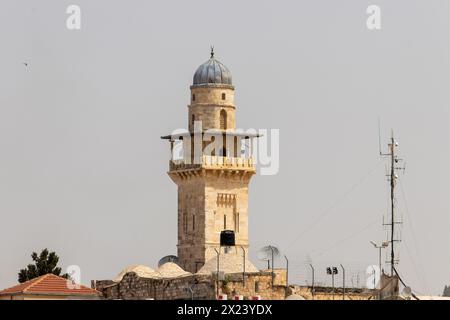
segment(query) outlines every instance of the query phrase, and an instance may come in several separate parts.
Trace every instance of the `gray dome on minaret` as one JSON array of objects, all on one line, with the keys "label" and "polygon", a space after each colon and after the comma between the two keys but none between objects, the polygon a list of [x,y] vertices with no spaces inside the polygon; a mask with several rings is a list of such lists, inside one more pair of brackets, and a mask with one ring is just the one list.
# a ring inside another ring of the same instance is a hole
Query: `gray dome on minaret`
[{"label": "gray dome on minaret", "polygon": [[226,66],[216,59],[215,60],[213,48],[212,50],[210,59],[198,67],[194,75],[193,80],[193,85],[221,84],[226,85],[232,85],[232,77],[231,73]]}]

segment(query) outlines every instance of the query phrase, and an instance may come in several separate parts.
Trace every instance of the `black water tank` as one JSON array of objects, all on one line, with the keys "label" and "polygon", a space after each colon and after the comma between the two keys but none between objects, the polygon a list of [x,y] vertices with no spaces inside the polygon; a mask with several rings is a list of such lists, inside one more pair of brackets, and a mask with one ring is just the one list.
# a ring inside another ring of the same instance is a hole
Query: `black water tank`
[{"label": "black water tank", "polygon": [[235,235],[234,231],[230,230],[222,230],[220,236],[220,246],[235,246]]}]

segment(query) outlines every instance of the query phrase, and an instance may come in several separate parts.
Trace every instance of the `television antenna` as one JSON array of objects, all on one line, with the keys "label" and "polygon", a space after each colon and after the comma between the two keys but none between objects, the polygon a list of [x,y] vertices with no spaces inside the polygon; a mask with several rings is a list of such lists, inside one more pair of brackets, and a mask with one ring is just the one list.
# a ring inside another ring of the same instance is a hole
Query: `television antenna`
[{"label": "television antenna", "polygon": [[401,224],[401,222],[396,220],[395,209],[396,211],[395,202],[395,189],[397,182],[398,177],[397,172],[400,171],[405,171],[405,163],[401,168],[399,164],[404,161],[398,157],[396,153],[399,144],[394,137],[394,132],[395,131],[391,130],[391,137],[388,144],[388,152],[383,152],[381,148],[380,122],[378,119],[379,131],[379,153],[381,157],[389,157],[390,161],[390,168],[389,172],[387,176],[390,186],[390,223],[383,224],[390,227],[390,238],[389,240],[391,249],[390,258],[389,262],[391,266],[391,276],[395,275],[394,274],[394,269],[395,265],[398,261],[395,256],[395,242],[399,242],[401,239],[395,239],[395,224]]}]

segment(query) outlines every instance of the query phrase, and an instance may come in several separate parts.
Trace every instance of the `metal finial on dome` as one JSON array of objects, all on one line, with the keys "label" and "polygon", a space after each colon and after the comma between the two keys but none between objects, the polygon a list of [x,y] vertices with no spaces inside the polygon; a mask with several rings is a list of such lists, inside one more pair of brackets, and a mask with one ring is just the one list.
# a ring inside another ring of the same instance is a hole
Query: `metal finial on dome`
[{"label": "metal finial on dome", "polygon": [[194,75],[193,80],[193,85],[208,85],[215,84],[232,85],[232,76],[228,68],[215,58],[214,46],[211,46],[210,58],[204,63],[198,67]]}]

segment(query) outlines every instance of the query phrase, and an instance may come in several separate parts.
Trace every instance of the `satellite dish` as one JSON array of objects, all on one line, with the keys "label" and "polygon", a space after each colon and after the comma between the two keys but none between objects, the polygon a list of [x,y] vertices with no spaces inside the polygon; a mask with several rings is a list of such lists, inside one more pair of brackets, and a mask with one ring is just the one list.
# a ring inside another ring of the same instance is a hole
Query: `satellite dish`
[{"label": "satellite dish", "polygon": [[280,256],[280,251],[277,247],[272,245],[268,245],[268,246],[263,247],[257,251],[257,258],[262,261],[267,261],[268,265],[268,268],[270,268],[269,262],[272,261],[272,267],[273,265],[272,256],[274,260]]},{"label": "satellite dish", "polygon": [[272,255],[273,253],[273,258],[279,257],[280,256],[280,252],[278,248],[276,246],[268,245],[269,246],[262,247],[262,248],[258,250],[257,256],[259,260],[265,261],[270,260],[272,259]]},{"label": "satellite dish", "polygon": [[402,295],[407,298],[410,298],[412,296],[412,292],[411,287],[407,287],[409,286],[405,287],[402,291]]},{"label": "satellite dish", "polygon": [[160,267],[164,264],[168,262],[171,262],[177,264],[179,260],[177,256],[171,255],[167,255],[160,259],[158,263],[158,268]]}]

